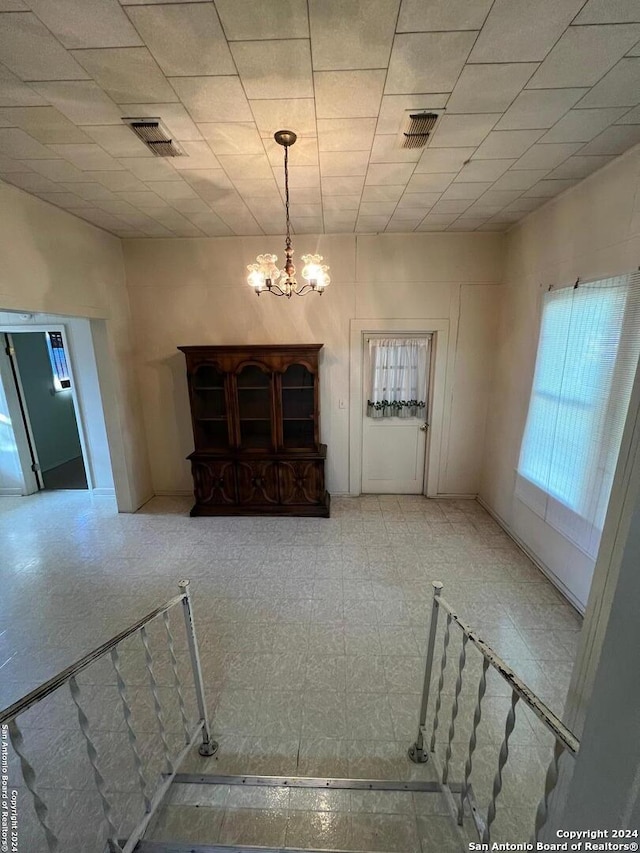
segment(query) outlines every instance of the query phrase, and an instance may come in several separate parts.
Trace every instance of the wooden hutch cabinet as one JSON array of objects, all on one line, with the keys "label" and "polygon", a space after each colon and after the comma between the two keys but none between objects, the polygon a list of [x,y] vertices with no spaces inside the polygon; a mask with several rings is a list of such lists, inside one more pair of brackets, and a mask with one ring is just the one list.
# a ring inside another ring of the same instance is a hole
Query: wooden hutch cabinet
[{"label": "wooden hutch cabinet", "polygon": [[330,496],[325,489],[324,468],[326,445],[320,444],[318,355],[323,344],[310,345],[222,346],[186,346],[178,348],[185,354],[195,449],[190,456],[194,486],[195,503],[190,515],[250,515],[329,516]]}]

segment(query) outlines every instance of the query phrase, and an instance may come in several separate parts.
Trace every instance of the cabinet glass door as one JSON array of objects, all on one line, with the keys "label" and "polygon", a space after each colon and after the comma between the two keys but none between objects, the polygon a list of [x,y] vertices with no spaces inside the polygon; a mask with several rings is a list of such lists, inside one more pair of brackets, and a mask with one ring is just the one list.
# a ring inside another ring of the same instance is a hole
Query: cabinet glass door
[{"label": "cabinet glass door", "polygon": [[314,423],[315,393],[315,377],[303,364],[294,364],[289,366],[282,376],[281,384],[282,390],[283,441],[285,448],[311,449],[315,446]]},{"label": "cabinet glass door", "polygon": [[241,446],[248,449],[252,448],[269,449],[272,445],[271,414],[271,375],[263,372],[258,366],[248,365],[237,376],[237,387]]},{"label": "cabinet glass door", "polygon": [[229,442],[224,382],[224,375],[212,365],[200,365],[195,372],[192,386],[194,401],[194,419],[196,426],[196,448],[203,450],[210,449],[229,448]]}]

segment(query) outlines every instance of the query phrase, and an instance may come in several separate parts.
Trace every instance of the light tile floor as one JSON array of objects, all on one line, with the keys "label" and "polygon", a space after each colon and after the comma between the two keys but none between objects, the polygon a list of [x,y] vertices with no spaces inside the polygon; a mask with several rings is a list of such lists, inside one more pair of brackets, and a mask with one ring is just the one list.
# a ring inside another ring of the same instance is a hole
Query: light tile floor
[{"label": "light tile floor", "polygon": [[[331,519],[189,518],[187,499],[156,498],[135,515],[117,515],[113,500],[75,492],[57,492],[22,498],[0,499],[0,576],[3,616],[0,632],[0,706],[5,706],[178,591],[177,580],[191,578],[209,707],[220,750],[215,760],[190,755],[184,769],[201,772],[285,774],[377,778],[434,778],[432,765],[417,767],[406,759],[406,749],[415,736],[433,579],[444,581],[444,595],[556,713],[561,714],[579,636],[580,618],[475,501],[433,501],[409,495],[333,499]],[[327,796],[294,792],[252,793],[208,787],[205,792],[176,788],[154,834],[172,840],[188,825],[192,840],[297,845],[375,851],[445,851],[457,849],[451,826],[436,795]],[[63,839],[67,853],[100,851],[100,807],[69,692],[65,689],[21,718],[28,750],[50,809],[50,822]],[[111,664],[105,660],[78,678],[110,794],[125,830],[139,815],[138,788]],[[497,840],[527,841],[551,750],[551,739],[528,710],[519,709],[494,830]],[[487,807],[510,693],[499,677],[490,672],[472,773],[477,800]],[[121,653],[143,759],[150,776],[163,766],[140,642],[125,643]],[[462,779],[481,663],[479,654],[468,645],[451,758],[451,779]],[[181,728],[162,622],[149,630],[171,743],[179,748]],[[452,627],[436,750],[444,761],[461,642],[456,626]],[[46,850],[38,828],[33,827],[15,756],[10,765],[12,784],[20,788],[22,852]],[[188,663],[180,613],[172,617],[179,663]],[[187,705],[194,714],[192,692]]]}]

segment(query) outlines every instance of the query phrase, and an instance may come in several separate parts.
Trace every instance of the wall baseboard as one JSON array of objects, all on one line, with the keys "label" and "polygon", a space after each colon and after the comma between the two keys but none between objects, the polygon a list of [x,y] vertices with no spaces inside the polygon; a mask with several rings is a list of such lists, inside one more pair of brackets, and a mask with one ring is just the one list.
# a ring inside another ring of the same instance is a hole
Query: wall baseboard
[{"label": "wall baseboard", "polygon": [[193,490],[155,490],[154,496],[163,497],[193,497]]},{"label": "wall baseboard", "polygon": [[115,497],[115,488],[111,487],[112,488],[102,487],[99,487],[91,489],[91,494],[95,496],[102,496]]},{"label": "wall baseboard", "polygon": [[476,497],[477,501],[518,547],[559,591],[582,617],[586,613],[583,607],[564,584],[559,580],[555,574],[511,529],[505,520],[498,514],[479,496]]},{"label": "wall baseboard", "polygon": [[0,496],[22,496],[23,492],[21,488],[2,487],[0,490]]}]

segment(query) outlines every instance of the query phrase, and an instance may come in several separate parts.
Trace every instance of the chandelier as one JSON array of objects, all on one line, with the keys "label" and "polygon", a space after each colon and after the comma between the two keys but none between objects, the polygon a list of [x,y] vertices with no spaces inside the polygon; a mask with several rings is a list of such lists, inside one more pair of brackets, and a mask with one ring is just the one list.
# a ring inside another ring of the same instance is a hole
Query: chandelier
[{"label": "chandelier", "polygon": [[288,162],[289,148],[295,143],[297,136],[293,131],[281,130],[274,134],[274,140],[284,148],[284,162],[286,229],[285,251],[286,259],[283,270],[277,267],[277,254],[262,254],[257,256],[256,263],[246,266],[249,271],[248,282],[258,296],[266,291],[277,296],[284,296],[289,299],[294,295],[300,296],[312,291],[322,294],[330,282],[328,265],[322,264],[323,256],[316,254],[308,254],[301,257],[303,263],[302,276],[304,282],[299,284],[296,278],[296,270],[292,260],[293,252],[290,233]]}]

